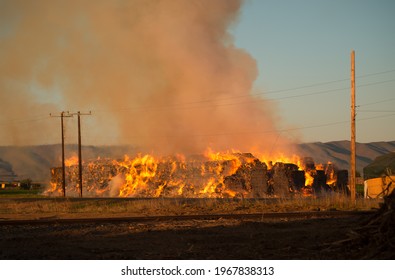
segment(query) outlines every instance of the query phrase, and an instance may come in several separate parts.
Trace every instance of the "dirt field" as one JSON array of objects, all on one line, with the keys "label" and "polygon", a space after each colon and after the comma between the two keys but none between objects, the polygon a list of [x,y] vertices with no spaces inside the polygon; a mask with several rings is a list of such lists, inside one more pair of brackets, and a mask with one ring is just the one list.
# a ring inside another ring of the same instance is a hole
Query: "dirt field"
[{"label": "dirt field", "polygon": [[[339,242],[350,237],[363,221],[370,218],[366,215],[353,217],[331,218],[293,218],[270,220],[253,220],[249,218],[206,220],[157,220],[149,222],[86,223],[68,224],[54,223],[37,225],[10,225],[0,224],[0,259],[148,259],[364,259],[395,259],[394,250],[377,248],[373,255],[371,248],[376,244],[374,240],[366,240],[367,246],[360,242],[352,244]],[[380,201],[358,199],[356,205],[351,205],[346,197],[331,196],[319,198],[307,198],[287,200],[275,199],[262,200],[170,199],[126,199],[30,198],[0,198],[0,220],[31,219],[54,219],[108,217],[136,217],[200,215],[211,214],[238,214],[316,211],[322,212],[377,209]]]},{"label": "dirt field", "polygon": [[[346,238],[350,230],[359,225],[365,217],[357,217],[261,222],[254,221],[224,220],[203,221],[199,220],[188,221],[156,222],[138,224],[132,223],[106,224],[75,224],[69,225],[55,224],[50,226],[46,225],[0,226],[0,259],[7,259],[358,259],[363,258],[366,254],[362,248],[346,248],[341,247],[334,250],[330,248],[329,244]],[[376,258],[389,258],[384,255]]]}]

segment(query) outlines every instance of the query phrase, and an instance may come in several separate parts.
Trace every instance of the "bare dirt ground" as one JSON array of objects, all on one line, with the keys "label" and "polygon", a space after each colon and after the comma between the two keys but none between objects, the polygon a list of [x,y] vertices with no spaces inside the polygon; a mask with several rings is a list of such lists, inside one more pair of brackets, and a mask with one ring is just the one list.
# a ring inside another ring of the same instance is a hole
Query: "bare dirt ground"
[{"label": "bare dirt ground", "polygon": [[[334,249],[329,245],[341,240],[346,239],[351,230],[359,225],[365,217],[356,216],[352,217],[317,219],[285,220],[265,222],[249,220],[222,219],[216,220],[162,221],[144,223],[63,224],[43,225],[0,225],[0,259],[6,259],[148,259],[327,259],[361,259],[366,257],[366,252],[363,247],[338,246]],[[375,258],[395,258],[391,255],[385,254],[376,256]]]},{"label": "bare dirt ground", "polygon": [[[262,220],[249,218],[205,220],[158,220],[139,222],[115,222],[85,223],[81,222],[70,224],[59,223],[12,225],[0,224],[0,259],[18,260],[23,259],[116,259],[300,259],[395,259],[395,253],[391,229],[395,221],[391,205],[391,213],[384,212],[375,223],[370,223],[368,228],[362,227],[370,219],[370,215],[361,215],[331,218],[279,218],[271,220]],[[356,205],[351,205],[346,197],[331,196],[319,198],[246,200],[231,199],[112,199],[10,198],[0,198],[0,220],[6,221],[25,219],[46,219],[136,217],[199,215],[210,214],[235,214],[319,211],[375,210],[382,201],[358,199]]]}]

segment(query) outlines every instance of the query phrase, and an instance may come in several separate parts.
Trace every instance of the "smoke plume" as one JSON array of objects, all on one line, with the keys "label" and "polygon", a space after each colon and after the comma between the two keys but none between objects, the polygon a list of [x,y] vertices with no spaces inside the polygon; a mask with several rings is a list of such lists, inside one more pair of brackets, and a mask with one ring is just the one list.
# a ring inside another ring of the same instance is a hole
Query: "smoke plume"
[{"label": "smoke plume", "polygon": [[[242,4],[239,0],[195,0],[65,1],[49,0],[23,1],[0,1],[0,85],[2,110],[0,124],[7,131],[2,144],[37,144],[60,140],[59,121],[48,116],[49,112],[57,113],[62,110],[79,111],[92,111],[92,116],[83,117],[83,135],[85,143],[98,144],[132,144],[142,150],[165,154],[172,153],[198,153],[210,148],[214,150],[236,150],[267,153],[285,149],[289,145],[288,141],[276,131],[277,115],[271,104],[252,94],[253,83],[258,73],[256,62],[247,52],[235,46],[230,31],[231,26],[237,23]],[[75,129],[76,121],[67,119],[69,137]]]}]

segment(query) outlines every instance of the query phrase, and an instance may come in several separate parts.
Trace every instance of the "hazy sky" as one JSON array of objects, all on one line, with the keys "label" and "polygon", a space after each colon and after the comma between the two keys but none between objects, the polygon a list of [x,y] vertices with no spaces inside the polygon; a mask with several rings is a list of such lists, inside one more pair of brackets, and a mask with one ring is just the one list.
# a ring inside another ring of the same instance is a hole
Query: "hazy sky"
[{"label": "hazy sky", "polygon": [[[293,133],[298,132],[303,142],[342,140],[350,138],[350,53],[353,48],[356,54],[356,97],[358,107],[357,118],[357,141],[362,142],[389,140],[395,140],[395,130],[393,126],[395,118],[395,1],[389,0],[298,0],[283,0],[273,1],[251,0],[246,2],[243,8],[239,23],[234,29],[236,45],[245,48],[258,62],[259,75],[254,85],[256,89],[265,98],[276,100],[282,120],[280,127],[286,129],[290,126],[305,128],[298,131],[288,131]],[[321,85],[306,87],[315,84]]]},{"label": "hazy sky", "polygon": [[[59,119],[49,117],[49,113],[59,114],[62,110],[93,112],[92,116],[83,117],[83,138],[86,144],[131,144],[167,147],[173,152],[184,146],[186,151],[200,150],[204,147],[247,149],[253,147],[267,151],[286,146],[291,142],[307,142],[345,140],[350,139],[350,53],[353,48],[356,52],[357,142],[363,142],[395,140],[393,125],[395,118],[395,1],[375,0],[298,0],[246,0],[242,6],[238,0],[220,1],[96,1],[0,0],[0,122],[1,134],[0,145],[60,143]],[[76,119],[66,119],[66,142],[76,142]]]}]

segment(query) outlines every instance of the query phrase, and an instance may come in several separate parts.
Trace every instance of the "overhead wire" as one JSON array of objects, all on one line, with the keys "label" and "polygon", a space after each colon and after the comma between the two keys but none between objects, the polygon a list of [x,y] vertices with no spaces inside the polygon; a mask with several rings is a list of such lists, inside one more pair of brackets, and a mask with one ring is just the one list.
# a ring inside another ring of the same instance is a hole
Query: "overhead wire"
[{"label": "overhead wire", "polygon": [[395,98],[388,98],[390,99],[386,99],[373,102],[365,103],[357,106],[357,112],[366,113],[395,113],[395,110],[387,109],[360,109],[362,106],[362,108],[383,103],[387,103],[395,100]]},{"label": "overhead wire", "polygon": [[[342,82],[349,81],[349,78],[345,79],[341,79],[317,83],[301,86],[284,89],[261,92],[259,92],[252,94],[245,94],[229,96],[224,96],[220,98],[214,98],[171,104],[152,106],[140,106],[119,108],[116,110],[120,112],[135,111],[153,110],[162,109],[193,109],[197,108],[206,107],[204,105],[200,106],[196,106],[192,107],[187,105],[203,104],[207,103],[207,107],[220,106],[226,106],[257,102],[254,100],[249,100],[245,102],[231,103],[215,103],[215,102],[252,97],[274,94],[282,93],[320,86]],[[317,95],[349,89],[351,87],[347,87],[339,88],[307,93],[303,94],[299,94],[290,96],[273,98],[268,98],[264,100],[271,101],[282,100],[301,97],[308,96]],[[357,78],[363,78],[367,77],[380,75],[388,73],[395,72],[395,69],[394,69],[384,71],[357,76]],[[370,83],[366,84],[358,85],[358,87],[362,87],[379,84],[391,82],[395,81],[395,79],[388,80]],[[106,109],[102,110],[99,109],[94,112],[109,112],[110,110]],[[217,91],[220,92],[229,92],[227,91]]]},{"label": "overhead wire", "polygon": [[383,100],[367,103],[358,105],[358,107],[361,107],[373,105],[377,104],[384,103],[395,100],[395,98],[390,98],[388,99]]},{"label": "overhead wire", "polygon": [[[195,137],[193,138],[203,137],[201,138],[210,137],[230,136],[241,135],[251,135],[264,134],[281,133],[293,131],[310,129],[326,127],[339,125],[350,124],[350,119],[345,121],[341,121],[331,122],[320,124],[315,124],[303,126],[289,128],[277,129],[257,131],[258,130],[250,131],[241,131],[221,132],[217,132],[202,134],[184,134],[184,136]],[[358,121],[365,121],[375,119],[384,118],[392,116],[395,116],[395,111],[393,114],[389,114],[371,117],[362,118],[358,118]],[[172,138],[177,136],[162,135],[158,134],[156,135],[150,135],[150,137],[163,137]],[[130,139],[128,140],[134,139],[143,138],[143,136],[136,135],[132,137],[124,137],[121,139]],[[106,137],[107,139],[112,137]]]},{"label": "overhead wire", "polygon": [[[300,127],[287,128],[274,130],[260,131],[253,131],[245,132],[247,131],[240,132],[218,133],[199,135],[201,134],[193,135],[194,136],[219,136],[245,134],[262,134],[275,133],[275,132],[279,133],[297,130],[301,130],[308,129],[325,127],[337,125],[350,123],[349,119],[346,121],[342,121],[332,122],[321,124],[304,126]],[[363,118],[359,118],[358,121],[364,121],[374,119],[390,117],[395,115],[395,111],[394,114],[389,114],[372,117]]]},{"label": "overhead wire", "polygon": [[13,124],[27,123],[40,121],[42,120],[49,119],[49,116],[45,116],[45,118],[42,114],[41,117],[37,117],[33,118],[29,117],[21,119],[17,119],[9,120],[1,122],[0,121],[0,126],[7,126]]},{"label": "overhead wire", "polygon": [[[7,121],[9,122],[13,122],[24,121],[27,119],[25,118],[16,118],[12,119],[8,119]],[[41,118],[45,116],[49,116],[47,114],[43,115],[45,114],[38,114],[40,115],[35,115],[29,116],[29,119],[36,118]]]},{"label": "overhead wire", "polygon": [[[190,102],[163,106],[132,108],[135,110],[164,109],[187,109],[200,108],[203,106],[185,106],[188,105],[194,105],[207,103],[208,106],[203,107],[220,106],[226,106],[237,105],[246,103],[255,102],[250,100],[245,102],[225,103],[214,103],[219,101],[244,98],[246,97],[266,95],[277,93],[283,93],[302,89],[311,88],[323,85],[333,84],[346,81],[350,79],[340,79],[326,82],[318,83],[297,87],[260,93],[219,98]],[[205,137],[226,136],[242,134],[257,134],[280,133],[297,130],[301,130],[340,125],[350,123],[348,119],[347,121],[341,121],[297,127],[262,131],[248,131],[212,133],[189,135],[195,137]],[[339,88],[324,90],[301,94],[265,99],[265,101],[271,101],[280,100],[303,97],[306,96],[319,95],[339,91],[349,90],[351,87],[342,87],[344,88]],[[395,79],[390,79],[388,80],[359,84],[358,87],[364,87],[387,83],[395,81]],[[386,114],[377,116],[362,118],[358,118],[358,121],[363,121],[394,116],[395,114]],[[380,72],[357,76],[358,78],[362,78],[395,72],[395,69]],[[388,99],[360,105],[361,106],[366,106],[385,102],[395,100],[395,98]],[[388,112],[393,113],[393,111],[379,111],[382,112]],[[131,108],[124,108],[124,110],[130,110]]]},{"label": "overhead wire", "polygon": [[[339,79],[335,80],[311,84],[303,86],[295,87],[252,94],[245,94],[236,96],[232,96],[195,101],[181,103],[168,105],[131,107],[118,109],[118,111],[129,111],[156,110],[160,109],[164,110],[169,109],[173,110],[178,109],[189,109],[228,106],[251,103],[256,102],[256,100],[248,100],[243,102],[225,103],[215,103],[220,101],[236,99],[250,97],[266,95],[277,93],[284,93],[309,88],[347,81],[350,79]],[[318,95],[340,91],[347,90],[351,87],[341,87],[343,88],[338,88],[293,95],[288,96],[269,98],[263,100],[267,101],[275,101]],[[22,123],[40,121],[49,118],[49,116],[40,114],[40,115],[31,116],[20,119],[13,119],[0,122],[0,126],[8,125],[11,123]],[[390,79],[388,80],[373,82],[358,85],[358,88],[387,83],[395,81],[395,79]],[[384,71],[362,75],[357,76],[357,78],[362,78],[395,72],[395,68],[390,70]],[[382,103],[388,101],[395,100],[394,98],[359,105],[359,107]],[[111,110],[99,110],[101,109],[92,111],[100,113],[107,112]],[[203,104],[207,104],[200,106],[186,106],[188,105]]]},{"label": "overhead wire", "polygon": [[395,110],[358,110],[358,112],[366,112],[381,113],[388,113],[390,112],[393,113],[391,112],[395,113]]},{"label": "overhead wire", "polygon": [[[172,104],[153,106],[139,106],[133,107],[123,108],[116,110],[119,112],[142,111],[148,112],[153,110],[157,111],[162,110],[177,110],[194,109],[216,107],[231,106],[243,104],[256,103],[258,100],[249,100],[236,102],[226,103],[216,103],[213,101],[217,101],[220,99],[212,99],[201,101],[180,103],[176,104]],[[274,98],[270,98],[262,99],[262,101],[270,101],[268,102],[283,100],[298,98],[302,97],[320,95],[335,92],[345,91],[350,89],[350,87],[344,87],[338,88],[318,91],[306,93],[280,97]],[[392,79],[383,81],[367,83],[358,85],[359,88],[364,87],[386,83],[395,82],[395,79]],[[111,110],[93,110],[97,113],[109,112]],[[243,97],[259,96],[267,93],[261,93],[263,94],[245,95]],[[197,104],[207,103],[206,104],[198,106]],[[228,98],[225,100],[229,100],[233,98]]]},{"label": "overhead wire", "polygon": [[389,114],[376,116],[364,118],[359,118],[358,121],[362,121],[374,119],[384,118],[392,116],[395,116],[395,111],[387,111],[392,113],[393,114]]}]

